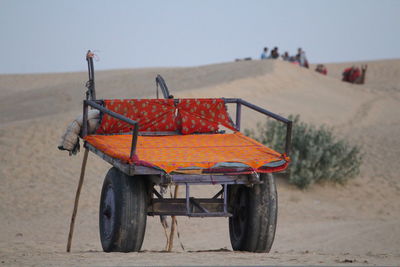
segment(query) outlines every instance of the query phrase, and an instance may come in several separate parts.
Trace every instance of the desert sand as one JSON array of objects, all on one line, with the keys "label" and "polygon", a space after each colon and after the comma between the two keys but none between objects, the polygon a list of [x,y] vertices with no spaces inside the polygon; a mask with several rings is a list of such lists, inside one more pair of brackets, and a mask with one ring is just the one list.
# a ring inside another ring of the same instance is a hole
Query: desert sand
[{"label": "desert sand", "polygon": [[[69,224],[83,153],[70,157],[67,152],[56,149],[59,139],[69,122],[81,113],[87,76],[85,72],[73,73],[19,75],[0,75],[0,266],[85,266],[190,265],[400,265],[400,60],[387,60],[367,62],[369,66],[365,85],[354,85],[341,82],[341,71],[347,66],[360,63],[327,64],[329,74],[325,76],[308,69],[301,68],[286,62],[267,60],[216,64],[190,68],[156,68],[102,71],[96,72],[97,98],[132,98],[155,97],[155,75],[161,73],[175,97],[239,97],[282,115],[299,114],[304,121],[334,127],[337,135],[363,147],[364,159],[360,175],[345,185],[318,184],[301,191],[278,177],[279,216],[276,237],[271,252],[267,254],[233,252],[230,245],[227,218],[178,218],[180,236],[186,251],[182,250],[176,238],[173,253],[164,253],[165,239],[158,217],[149,217],[142,253],[102,253],[98,230],[98,208],[102,181],[110,166],[95,155],[90,154],[79,207],[71,253],[65,252]],[[244,119],[243,128],[253,128],[262,117],[247,111],[242,114]],[[208,194],[210,187],[196,189],[198,194]]]}]

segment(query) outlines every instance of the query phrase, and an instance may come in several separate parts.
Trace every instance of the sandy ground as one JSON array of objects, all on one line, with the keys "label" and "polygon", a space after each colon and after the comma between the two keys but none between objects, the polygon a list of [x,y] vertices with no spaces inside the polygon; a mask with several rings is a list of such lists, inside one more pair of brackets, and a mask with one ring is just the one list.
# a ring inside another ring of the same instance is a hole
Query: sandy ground
[{"label": "sandy ground", "polygon": [[[327,184],[315,185],[304,191],[298,190],[278,177],[279,211],[277,234],[270,254],[232,252],[229,239],[227,218],[200,219],[179,218],[179,229],[185,250],[181,249],[177,240],[173,253],[164,253],[165,238],[158,218],[149,217],[142,253],[102,253],[98,232],[98,209],[102,180],[110,166],[91,153],[89,160],[87,174],[82,193],[71,254],[65,252],[70,217],[83,153],[73,157],[56,149],[59,138],[66,126],[81,110],[86,73],[73,73],[26,75],[0,75],[0,266],[123,266],[146,265],[380,265],[400,266],[400,179],[398,170],[400,166],[400,59],[368,62],[367,82],[364,86],[342,83],[339,76],[343,68],[354,63],[328,64],[329,75],[325,76],[284,62],[268,60],[217,64],[193,68],[166,68],[104,71],[96,73],[97,97],[155,97],[155,74],[162,73],[175,97],[239,97],[283,115],[300,114],[304,121],[333,126],[338,135],[362,146],[365,154],[361,174],[344,186]],[[253,127],[263,118],[251,112],[244,112],[243,128]],[[210,188],[197,188],[197,194],[208,195]]]}]

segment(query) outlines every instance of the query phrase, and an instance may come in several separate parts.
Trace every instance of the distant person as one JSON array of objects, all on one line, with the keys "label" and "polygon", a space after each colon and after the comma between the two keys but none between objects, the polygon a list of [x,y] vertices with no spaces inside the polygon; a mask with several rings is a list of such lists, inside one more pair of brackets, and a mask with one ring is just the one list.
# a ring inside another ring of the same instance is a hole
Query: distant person
[{"label": "distant person", "polygon": [[278,59],[279,57],[278,47],[273,47],[275,48],[271,51],[270,58],[274,59]]},{"label": "distant person", "polygon": [[322,64],[318,64],[315,70],[315,71],[324,75],[327,75],[327,68]]},{"label": "distant person", "polygon": [[298,48],[298,52],[296,56],[299,62],[300,66],[307,68],[309,68],[308,60],[307,59],[305,53],[306,52],[301,49],[303,48]]},{"label": "distant person", "polygon": [[290,57],[288,52],[286,51],[282,56],[282,60],[286,61],[290,61]]},{"label": "distant person", "polygon": [[298,51],[296,55],[296,58],[299,62],[301,66],[302,66],[304,62],[304,58],[302,48],[298,48]]},{"label": "distant person", "polygon": [[260,58],[262,59],[260,60],[268,59],[268,48],[266,47],[264,47],[264,49],[262,53]]}]

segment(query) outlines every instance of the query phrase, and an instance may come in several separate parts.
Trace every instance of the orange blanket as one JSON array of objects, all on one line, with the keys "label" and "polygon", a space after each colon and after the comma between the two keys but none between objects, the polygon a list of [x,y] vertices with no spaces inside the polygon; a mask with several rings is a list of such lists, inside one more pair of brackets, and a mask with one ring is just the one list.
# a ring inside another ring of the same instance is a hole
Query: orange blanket
[{"label": "orange blanket", "polygon": [[[179,168],[190,167],[212,168],[216,163],[227,162],[243,163],[251,167],[256,170],[267,163],[288,159],[281,154],[261,144],[250,138],[245,136],[239,132],[229,134],[180,135],[168,136],[139,136],[137,146],[135,158],[130,159],[130,152],[132,135],[90,135],[84,138],[86,141],[109,156],[119,159],[126,163],[131,163],[150,166],[156,166],[164,170],[169,173]],[[285,169],[288,163],[286,163],[278,169],[280,170]]]}]

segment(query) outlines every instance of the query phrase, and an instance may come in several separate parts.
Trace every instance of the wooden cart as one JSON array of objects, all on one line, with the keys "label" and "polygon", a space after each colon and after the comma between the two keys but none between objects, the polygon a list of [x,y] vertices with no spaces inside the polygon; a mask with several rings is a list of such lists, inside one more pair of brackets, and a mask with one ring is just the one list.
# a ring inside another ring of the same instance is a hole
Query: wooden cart
[{"label": "wooden cart", "polygon": [[[143,242],[147,216],[162,215],[200,217],[229,217],[229,231],[233,250],[256,252],[269,252],[274,239],[277,219],[277,191],[272,173],[284,170],[288,166],[292,124],[289,120],[243,100],[235,98],[207,99],[175,99],[170,95],[167,87],[161,76],[157,76],[156,81],[163,94],[164,99],[95,99],[93,60],[88,55],[89,77],[87,98],[84,102],[82,137],[86,148],[112,165],[105,178],[101,194],[99,217],[100,235],[103,249],[107,252],[120,251],[124,252],[139,251]],[[285,154],[277,152],[240,133],[241,111],[242,106],[252,109],[287,125]],[[221,190],[216,194],[207,198],[193,198],[189,189],[193,185],[221,185]],[[96,109],[101,112],[101,122],[95,134],[88,134],[88,108]],[[186,190],[185,198],[167,198],[162,193],[163,189],[170,185],[182,185]],[[236,104],[236,121],[232,122],[227,111],[226,104]],[[231,130],[229,133],[220,129],[221,125]]]}]

